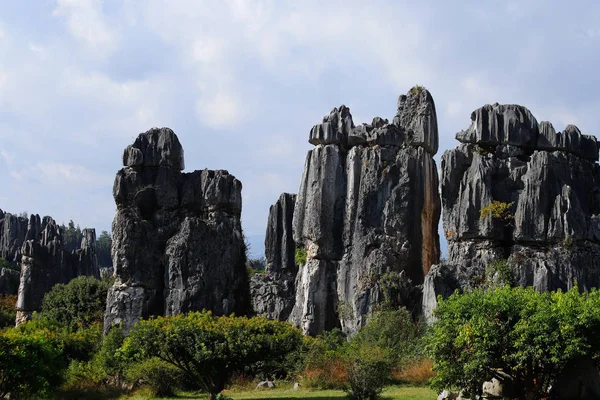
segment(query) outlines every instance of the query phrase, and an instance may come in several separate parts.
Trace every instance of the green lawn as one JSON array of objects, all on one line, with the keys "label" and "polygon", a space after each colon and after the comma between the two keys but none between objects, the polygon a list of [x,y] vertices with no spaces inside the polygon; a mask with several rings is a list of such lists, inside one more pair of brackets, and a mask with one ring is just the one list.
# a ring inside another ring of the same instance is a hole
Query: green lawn
[{"label": "green lawn", "polygon": [[[334,390],[313,390],[305,389],[295,390],[282,388],[280,389],[267,390],[223,391],[224,394],[236,400],[288,399],[304,399],[308,400],[313,399],[341,399],[345,398],[345,392]],[[390,386],[384,390],[383,395],[384,400],[397,400],[401,399],[412,400],[436,400],[437,394],[433,391],[424,387],[403,387]],[[207,399],[207,395],[195,395],[192,393],[185,393],[171,400],[184,399]],[[140,394],[132,396],[122,397],[123,400],[149,400],[152,398]]]}]

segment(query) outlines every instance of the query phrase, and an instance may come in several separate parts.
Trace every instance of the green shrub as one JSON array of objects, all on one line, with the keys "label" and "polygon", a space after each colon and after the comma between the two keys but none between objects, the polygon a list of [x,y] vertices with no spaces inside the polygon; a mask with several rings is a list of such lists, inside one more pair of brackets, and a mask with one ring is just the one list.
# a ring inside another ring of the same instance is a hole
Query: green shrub
[{"label": "green shrub", "polygon": [[92,359],[88,361],[79,361],[75,360],[70,363],[66,376],[66,384],[64,389],[70,391],[95,390],[112,385],[117,385],[123,380],[122,377],[127,366],[127,363],[120,356],[119,350],[123,343],[124,339],[123,331],[121,327],[114,327],[101,341],[102,343],[98,352],[94,354]]},{"label": "green shrub", "polygon": [[126,370],[125,374],[128,381],[134,385],[139,384],[150,389],[152,396],[157,397],[166,397],[174,395],[182,380],[182,371],[177,367],[158,358],[150,358],[133,364]]},{"label": "green shrub", "polygon": [[0,294],[0,329],[8,327],[14,327],[16,318],[16,307],[17,295],[6,295]]},{"label": "green shrub", "polygon": [[307,352],[303,361],[301,372],[302,383],[305,387],[320,389],[343,389],[347,383],[347,377],[343,355],[343,350],[347,343],[346,337],[342,331],[338,329],[322,333],[316,338],[306,338],[306,342]]},{"label": "green shrub", "polygon": [[347,393],[350,399],[361,400],[374,400],[379,398],[384,386],[388,381],[392,371],[394,363],[394,358],[389,349],[366,341],[352,341],[345,352],[345,364],[348,384],[344,389]]},{"label": "green shrub", "polygon": [[445,300],[440,299],[435,322],[428,338],[428,352],[433,359],[436,375],[431,382],[434,389],[463,389],[474,394],[480,393],[483,382],[493,378],[504,379],[500,372],[509,376],[517,390],[515,397],[542,399],[546,394],[548,389],[567,363],[579,356],[592,355],[597,359],[600,354],[600,343],[597,339],[597,333],[600,329],[600,292],[596,290],[581,295],[576,287],[567,292],[539,293],[531,288],[511,288],[507,286],[492,291],[478,290],[464,294],[456,293]]},{"label": "green shrub", "polygon": [[177,367],[193,382],[197,382],[201,389],[209,393],[211,399],[221,392],[230,378],[235,374],[249,367],[254,371],[269,374],[268,370],[282,365],[293,351],[302,344],[302,335],[300,331],[283,322],[268,320],[264,318],[228,317],[213,317],[210,312],[192,312],[186,315],[179,315],[171,317],[160,317],[138,322],[121,348],[122,356],[131,361],[140,360],[145,358],[156,357]]},{"label": "green shrub", "polygon": [[306,264],[307,260],[307,253],[306,249],[302,248],[297,248],[295,252],[295,259],[296,265],[302,265]]},{"label": "green shrub", "polygon": [[59,351],[65,367],[73,360],[83,361],[87,361],[91,359],[97,351],[101,342],[102,333],[100,324],[96,324],[92,325],[87,328],[74,331],[69,328],[35,314],[33,320],[24,323],[13,329],[15,333],[27,336],[43,337],[51,343]]},{"label": "green shrub", "polygon": [[42,303],[42,315],[46,318],[75,329],[82,327],[89,327],[91,324],[103,322],[103,316],[106,306],[106,299],[110,281],[106,280],[101,281],[91,277],[82,276],[71,280],[67,285],[61,284],[55,285],[44,297]]},{"label": "green shrub", "polygon": [[389,355],[396,366],[400,366],[419,353],[419,327],[413,321],[408,311],[404,308],[392,311],[382,311],[375,313],[367,325],[356,335],[352,339],[353,342],[365,342],[371,345],[375,345],[389,350]]},{"label": "green shrub", "polygon": [[0,269],[5,268],[10,270],[19,271],[20,271],[20,267],[11,263],[5,259],[1,257],[0,258]]},{"label": "green shrub", "polygon": [[25,335],[13,329],[0,334],[0,397],[4,397],[9,394],[11,399],[22,398],[47,397],[56,390],[62,381],[62,373],[64,369],[64,364],[61,359],[60,351],[53,342],[42,334],[35,334]]},{"label": "green shrub", "polygon": [[406,308],[392,311],[382,311],[375,314],[366,326],[361,329],[351,340],[344,352],[345,367],[347,374],[347,385],[345,389],[350,398],[358,400],[371,400],[379,398],[384,386],[390,379],[393,369],[401,367],[418,354],[419,336],[419,329],[413,322]]}]

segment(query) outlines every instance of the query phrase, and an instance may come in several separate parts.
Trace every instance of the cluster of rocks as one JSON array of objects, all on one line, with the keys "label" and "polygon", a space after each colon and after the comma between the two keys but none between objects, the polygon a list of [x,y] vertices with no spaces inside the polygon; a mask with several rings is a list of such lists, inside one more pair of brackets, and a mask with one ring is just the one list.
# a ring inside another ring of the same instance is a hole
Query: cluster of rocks
[{"label": "cluster of rocks", "polygon": [[42,218],[38,215],[31,215],[29,219],[0,211],[0,256],[14,266],[13,268],[0,268],[0,294],[18,294],[17,307],[17,324],[29,319],[32,313],[40,309],[43,297],[55,284],[66,283],[78,276],[89,276],[100,277],[97,263],[95,229],[84,229],[80,247],[72,251],[67,250],[64,240],[62,229],[51,217],[47,216]]},{"label": "cluster of rocks", "polygon": [[[469,128],[456,134],[456,139],[462,144],[444,153],[441,163],[442,174],[441,181],[444,231],[448,242],[448,256],[445,263],[433,267],[424,284],[424,311],[429,317],[436,304],[436,295],[449,295],[457,288],[473,287],[498,277],[499,271],[492,270],[503,263],[509,273],[502,277],[511,285],[532,286],[541,291],[571,288],[575,283],[585,290],[600,286],[600,167],[598,163],[598,144],[595,137],[582,134],[577,127],[570,125],[558,133],[549,122],[538,122],[528,109],[522,106],[492,104],[473,111]],[[496,207],[495,212],[490,207],[493,203]]]},{"label": "cluster of rocks", "polygon": [[[266,276],[254,279],[252,283],[253,302],[258,313],[291,321],[311,336],[338,326],[350,334],[356,332],[376,308],[387,302],[417,310],[419,306],[419,288],[430,267],[439,261],[439,240],[437,229],[440,213],[437,170],[433,156],[438,150],[437,119],[433,99],[428,91],[418,86],[399,98],[397,114],[392,122],[378,117],[370,124],[354,125],[349,109],[344,106],[334,109],[310,131],[309,142],[316,147],[308,152],[299,191],[291,214],[289,196],[285,194],[271,209],[265,244],[268,267]],[[294,264],[293,254],[301,255]],[[289,290],[292,280],[295,274],[295,285]]]},{"label": "cluster of rocks", "polygon": [[127,330],[140,319],[160,315],[173,315],[193,310],[207,309],[218,315],[234,313],[241,316],[250,310],[250,302],[245,263],[245,247],[240,220],[242,202],[240,181],[224,170],[207,170],[184,173],[184,155],[182,146],[173,131],[167,128],[155,128],[139,135],[135,142],[123,151],[123,168],[117,173],[113,190],[117,211],[112,227],[112,251],[115,282],[108,294],[104,324],[106,331],[116,324],[122,324]]}]

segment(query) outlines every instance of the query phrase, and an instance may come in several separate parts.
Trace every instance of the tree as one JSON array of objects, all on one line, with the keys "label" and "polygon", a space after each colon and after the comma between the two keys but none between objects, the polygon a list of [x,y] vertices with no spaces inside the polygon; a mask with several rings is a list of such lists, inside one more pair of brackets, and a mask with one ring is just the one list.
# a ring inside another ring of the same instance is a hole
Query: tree
[{"label": "tree", "polygon": [[446,300],[439,298],[439,306],[436,312],[436,320],[429,335],[427,349],[434,361],[435,376],[431,385],[436,389],[461,389],[473,394],[480,392],[483,382],[496,378],[501,381],[509,380],[516,391],[515,397],[523,399],[541,399],[547,396],[547,391],[567,363],[580,356],[599,354],[600,346],[596,338],[600,325],[600,293],[596,290],[581,295],[576,287],[567,292],[540,293],[531,288],[511,288],[507,286],[491,291],[478,289],[466,294],[455,293]]},{"label": "tree", "polygon": [[42,303],[42,316],[48,319],[70,327],[74,329],[81,327],[88,327],[92,324],[102,321],[104,312],[106,307],[106,300],[108,289],[110,285],[108,281],[101,281],[91,277],[82,276],[72,280],[67,284],[56,284],[44,297]]},{"label": "tree", "polygon": [[112,259],[111,255],[112,239],[110,234],[106,231],[102,231],[102,232],[98,238],[96,244],[98,264],[101,267],[112,267]]},{"label": "tree", "polygon": [[416,353],[417,340],[419,331],[405,308],[392,311],[382,311],[375,314],[369,323],[358,332],[351,340],[344,354],[348,383],[346,390],[352,399],[361,400],[373,400],[379,398],[381,391],[389,379],[393,368],[402,365]]},{"label": "tree", "polygon": [[14,330],[0,333],[0,399],[10,394],[10,398],[45,398],[57,388],[61,381],[64,368],[60,358],[60,351],[47,339],[40,335],[24,335]]},{"label": "tree", "polygon": [[179,315],[171,317],[160,317],[139,322],[130,333],[122,348],[122,353],[130,360],[156,357],[178,368],[193,382],[197,382],[202,389],[209,393],[211,399],[215,399],[217,394],[221,392],[232,375],[249,367],[260,365],[270,366],[277,363],[284,363],[286,358],[302,343],[302,335],[300,331],[283,322],[268,320],[264,318],[228,317],[215,317],[209,312],[193,312],[186,315]]}]

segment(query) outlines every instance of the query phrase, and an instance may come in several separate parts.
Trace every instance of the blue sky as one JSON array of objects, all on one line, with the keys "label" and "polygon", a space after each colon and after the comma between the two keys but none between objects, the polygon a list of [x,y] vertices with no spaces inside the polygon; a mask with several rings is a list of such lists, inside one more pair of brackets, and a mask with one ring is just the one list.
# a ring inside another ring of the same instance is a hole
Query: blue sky
[{"label": "blue sky", "polygon": [[586,134],[596,134],[600,127],[600,1],[360,1],[146,0],[54,0],[20,1],[0,0],[0,208],[7,211],[47,214],[62,222],[71,219],[83,226],[109,231],[115,209],[111,188],[123,149],[140,133],[154,126],[171,126],[185,148],[186,169],[226,169],[243,182],[243,225],[255,255],[261,252],[268,209],[282,191],[297,192],[305,157],[309,129],[335,106],[348,105],[356,122],[368,122],[375,116],[390,118],[395,114],[397,96],[416,84],[425,85],[435,97],[440,133],[440,153],[455,146],[454,134],[469,125],[471,111],[489,102],[525,104],[539,120],[550,120],[558,130],[573,122]]}]

